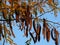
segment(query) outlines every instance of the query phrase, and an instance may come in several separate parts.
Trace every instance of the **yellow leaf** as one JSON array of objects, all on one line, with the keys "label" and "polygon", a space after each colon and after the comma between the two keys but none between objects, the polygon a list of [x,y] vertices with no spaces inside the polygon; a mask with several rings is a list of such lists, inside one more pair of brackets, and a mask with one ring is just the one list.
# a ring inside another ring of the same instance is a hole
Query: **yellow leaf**
[{"label": "yellow leaf", "polygon": [[11,43],[13,43],[13,41],[8,35],[7,40],[8,41]]},{"label": "yellow leaf", "polygon": [[48,3],[51,4],[52,2],[52,0],[48,0]]},{"label": "yellow leaf", "polygon": [[41,13],[44,12],[44,9],[40,7],[40,11]]},{"label": "yellow leaf", "polygon": [[36,3],[37,2],[32,2],[28,5],[34,6]]}]

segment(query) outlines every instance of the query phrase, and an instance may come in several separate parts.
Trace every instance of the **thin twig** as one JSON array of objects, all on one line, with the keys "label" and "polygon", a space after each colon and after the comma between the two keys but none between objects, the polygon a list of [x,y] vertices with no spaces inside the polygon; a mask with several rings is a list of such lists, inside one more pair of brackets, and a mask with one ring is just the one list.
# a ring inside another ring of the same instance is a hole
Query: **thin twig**
[{"label": "thin twig", "polygon": [[[60,25],[59,23],[55,22],[45,19],[47,22],[51,22],[51,23]],[[44,20],[40,18],[39,20],[43,21]]]}]

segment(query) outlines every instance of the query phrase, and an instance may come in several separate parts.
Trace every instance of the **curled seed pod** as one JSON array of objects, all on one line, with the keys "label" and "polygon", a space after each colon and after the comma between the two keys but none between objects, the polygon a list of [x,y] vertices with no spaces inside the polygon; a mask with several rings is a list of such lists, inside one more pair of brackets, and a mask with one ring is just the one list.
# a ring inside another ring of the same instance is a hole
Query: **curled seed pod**
[{"label": "curled seed pod", "polygon": [[32,38],[35,44],[37,41],[37,36],[35,37],[33,37],[33,35],[30,31],[29,33]]},{"label": "curled seed pod", "polygon": [[[57,30],[54,28],[53,28],[51,32],[51,36],[54,41],[55,41],[55,45],[58,45],[58,35],[56,34],[59,34]],[[54,32],[54,38],[53,35],[53,30]]]},{"label": "curled seed pod", "polygon": [[51,32],[51,36],[53,40],[56,40],[53,35],[53,30],[55,29],[52,29]]},{"label": "curled seed pod", "polygon": [[35,20],[33,20],[33,26],[34,30],[36,33],[36,35],[35,40],[41,41],[40,40],[40,36],[41,30],[41,25],[39,24],[37,24],[37,29],[35,25]]},{"label": "curled seed pod", "polygon": [[34,19],[33,21],[33,27],[36,33],[35,21]]}]

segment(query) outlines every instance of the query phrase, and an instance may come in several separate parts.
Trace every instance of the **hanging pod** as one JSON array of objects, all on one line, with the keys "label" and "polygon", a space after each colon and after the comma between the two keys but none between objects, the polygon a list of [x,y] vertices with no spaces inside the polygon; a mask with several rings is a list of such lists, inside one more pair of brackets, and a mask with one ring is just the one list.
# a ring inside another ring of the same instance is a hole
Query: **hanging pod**
[{"label": "hanging pod", "polygon": [[32,19],[29,20],[30,24],[29,22],[30,27],[29,30],[30,31],[32,27]]},{"label": "hanging pod", "polygon": [[[55,41],[55,45],[58,45],[58,37],[59,33],[58,32],[54,27],[51,31],[51,36],[54,41]],[[54,32],[54,37],[53,34],[53,30]]]},{"label": "hanging pod", "polygon": [[43,19],[43,26],[42,33],[45,40],[46,37],[46,21],[47,20]]},{"label": "hanging pod", "polygon": [[50,39],[50,30],[47,25],[46,30],[46,39],[48,43]]},{"label": "hanging pod", "polygon": [[9,22],[10,30],[14,38],[15,38],[14,31],[13,33],[11,22],[11,16],[9,14]]},{"label": "hanging pod", "polygon": [[27,26],[26,30],[23,31],[25,31],[24,34],[27,38],[28,36],[28,28]]},{"label": "hanging pod", "polygon": [[19,22],[19,17],[20,13],[19,10],[15,9],[16,18],[16,22]]},{"label": "hanging pod", "polygon": [[47,24],[45,19],[43,19],[43,26],[42,33],[44,37],[45,40],[45,37],[48,43],[50,39],[50,30],[48,26],[48,24]]},{"label": "hanging pod", "polygon": [[40,37],[41,29],[41,25],[39,24],[37,24],[37,28],[36,32],[38,40],[39,41],[40,41]]},{"label": "hanging pod", "polygon": [[25,31],[25,27],[24,27],[25,23],[24,24],[25,20],[24,18],[20,18],[21,22],[20,29],[22,32],[23,28],[24,28]]},{"label": "hanging pod", "polygon": [[7,9],[3,9],[2,11],[3,15],[3,18],[6,19],[7,19],[7,15],[8,13]]},{"label": "hanging pod", "polygon": [[35,33],[36,31],[35,20],[33,20],[33,26]]},{"label": "hanging pod", "polygon": [[36,28],[35,20],[33,20],[33,27],[36,34],[35,36],[35,38],[31,32],[30,31],[30,35],[33,39],[34,43],[37,43],[35,42],[40,41],[40,37],[41,29],[41,25],[37,23],[37,27]]},{"label": "hanging pod", "polygon": [[2,25],[0,23],[0,39],[1,41],[2,31]]},{"label": "hanging pod", "polygon": [[55,41],[55,45],[58,45],[58,38],[59,34],[57,30],[56,29],[55,27],[54,30],[55,35],[54,35],[56,39]]},{"label": "hanging pod", "polygon": [[37,37],[34,37],[32,33],[30,31],[29,33],[32,38],[35,44],[37,41]]}]

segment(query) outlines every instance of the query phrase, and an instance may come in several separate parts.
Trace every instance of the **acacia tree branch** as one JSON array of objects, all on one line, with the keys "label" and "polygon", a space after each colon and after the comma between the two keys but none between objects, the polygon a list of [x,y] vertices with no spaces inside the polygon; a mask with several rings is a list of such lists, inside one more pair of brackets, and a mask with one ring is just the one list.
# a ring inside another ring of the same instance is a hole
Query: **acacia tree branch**
[{"label": "acacia tree branch", "polygon": [[[39,17],[43,16],[43,15],[52,11],[56,9],[60,9],[58,7],[54,6],[54,8],[49,11],[45,12],[38,16]],[[48,22],[52,22],[51,23],[60,25],[60,24],[49,20],[45,20]],[[1,20],[0,18],[0,21],[9,21],[9,19]],[[17,20],[15,19],[11,19],[11,21]],[[36,19],[34,18],[33,18],[31,19]],[[39,20],[44,20],[42,19],[41,19]],[[35,6],[38,4],[34,5]],[[51,6],[53,6],[52,4]],[[4,7],[3,9],[5,9]],[[49,5],[49,4],[48,3],[48,5]]]},{"label": "acacia tree branch", "polygon": [[[50,22],[54,24],[60,25],[60,23],[55,22],[45,19],[47,22]],[[43,22],[43,19],[39,18],[41,19],[38,20]]]},{"label": "acacia tree branch", "polygon": [[57,8],[54,8],[46,12],[45,12],[38,16],[39,17],[40,17],[47,13],[54,11],[56,9],[60,9],[56,7]]}]

